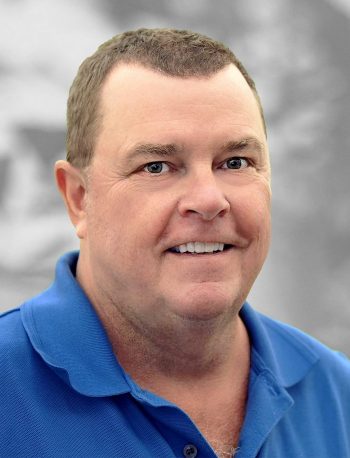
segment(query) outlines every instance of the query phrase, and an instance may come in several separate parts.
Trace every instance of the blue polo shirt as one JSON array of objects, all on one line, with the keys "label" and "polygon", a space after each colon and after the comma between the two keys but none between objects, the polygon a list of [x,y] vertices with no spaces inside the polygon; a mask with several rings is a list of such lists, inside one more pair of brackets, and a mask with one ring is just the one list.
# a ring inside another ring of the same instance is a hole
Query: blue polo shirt
[{"label": "blue polo shirt", "polygon": [[[16,309],[3,314],[0,319],[0,457],[7,458],[70,458],[158,458],[215,458],[214,452],[189,417],[177,406],[137,385],[118,363],[102,326],[90,303],[75,279],[75,270],[78,253],[68,253],[59,260],[56,270],[56,279],[49,289]],[[350,458],[350,363],[344,356],[332,351],[302,332],[261,315],[245,303],[241,315],[251,338],[251,365],[248,401],[236,458],[271,458]]]}]

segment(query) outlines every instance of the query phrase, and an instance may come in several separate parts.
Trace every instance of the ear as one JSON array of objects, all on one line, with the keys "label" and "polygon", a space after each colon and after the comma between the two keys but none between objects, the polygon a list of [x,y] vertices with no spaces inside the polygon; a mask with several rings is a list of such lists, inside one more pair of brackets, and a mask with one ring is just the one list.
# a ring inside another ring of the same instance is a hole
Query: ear
[{"label": "ear", "polygon": [[60,192],[65,204],[71,220],[76,229],[76,233],[79,238],[82,239],[86,237],[86,210],[85,206],[86,186],[86,179],[80,170],[76,168],[66,161],[60,160],[55,163],[55,174],[57,186]]}]

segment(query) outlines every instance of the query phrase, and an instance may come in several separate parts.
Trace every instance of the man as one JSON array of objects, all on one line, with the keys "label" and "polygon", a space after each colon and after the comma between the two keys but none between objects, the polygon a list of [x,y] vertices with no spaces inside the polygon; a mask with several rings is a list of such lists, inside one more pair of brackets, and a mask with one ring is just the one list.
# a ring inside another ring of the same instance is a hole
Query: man
[{"label": "man", "polygon": [[68,97],[67,161],[58,161],[55,169],[58,186],[80,241],[80,252],[65,255],[58,261],[55,282],[47,291],[0,318],[2,397],[0,440],[3,457],[231,457],[350,457],[350,362],[297,330],[260,315],[244,301],[267,256],[270,233],[270,166],[263,113],[253,81],[231,51],[212,39],[191,32],[160,29],[143,29],[115,36],[82,64]]}]

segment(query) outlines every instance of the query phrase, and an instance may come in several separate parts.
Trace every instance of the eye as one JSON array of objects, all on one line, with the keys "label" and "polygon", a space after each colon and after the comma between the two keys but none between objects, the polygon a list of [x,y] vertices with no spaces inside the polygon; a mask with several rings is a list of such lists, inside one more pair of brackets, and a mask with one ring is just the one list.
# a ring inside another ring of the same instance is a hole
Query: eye
[{"label": "eye", "polygon": [[170,169],[168,165],[164,162],[153,162],[146,164],[146,165],[143,170],[152,174],[160,174],[166,172],[168,172]]},{"label": "eye", "polygon": [[226,169],[240,169],[247,168],[249,165],[249,163],[247,159],[239,157],[233,157],[229,159],[223,164],[223,168]]}]

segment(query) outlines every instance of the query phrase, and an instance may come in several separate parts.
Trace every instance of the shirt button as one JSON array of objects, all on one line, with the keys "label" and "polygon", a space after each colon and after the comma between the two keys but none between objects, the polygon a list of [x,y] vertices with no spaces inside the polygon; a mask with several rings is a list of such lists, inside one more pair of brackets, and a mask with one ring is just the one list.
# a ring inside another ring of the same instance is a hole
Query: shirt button
[{"label": "shirt button", "polygon": [[192,444],[188,444],[184,447],[183,451],[183,455],[187,458],[194,458],[196,457],[198,452],[197,453],[197,448]]}]

